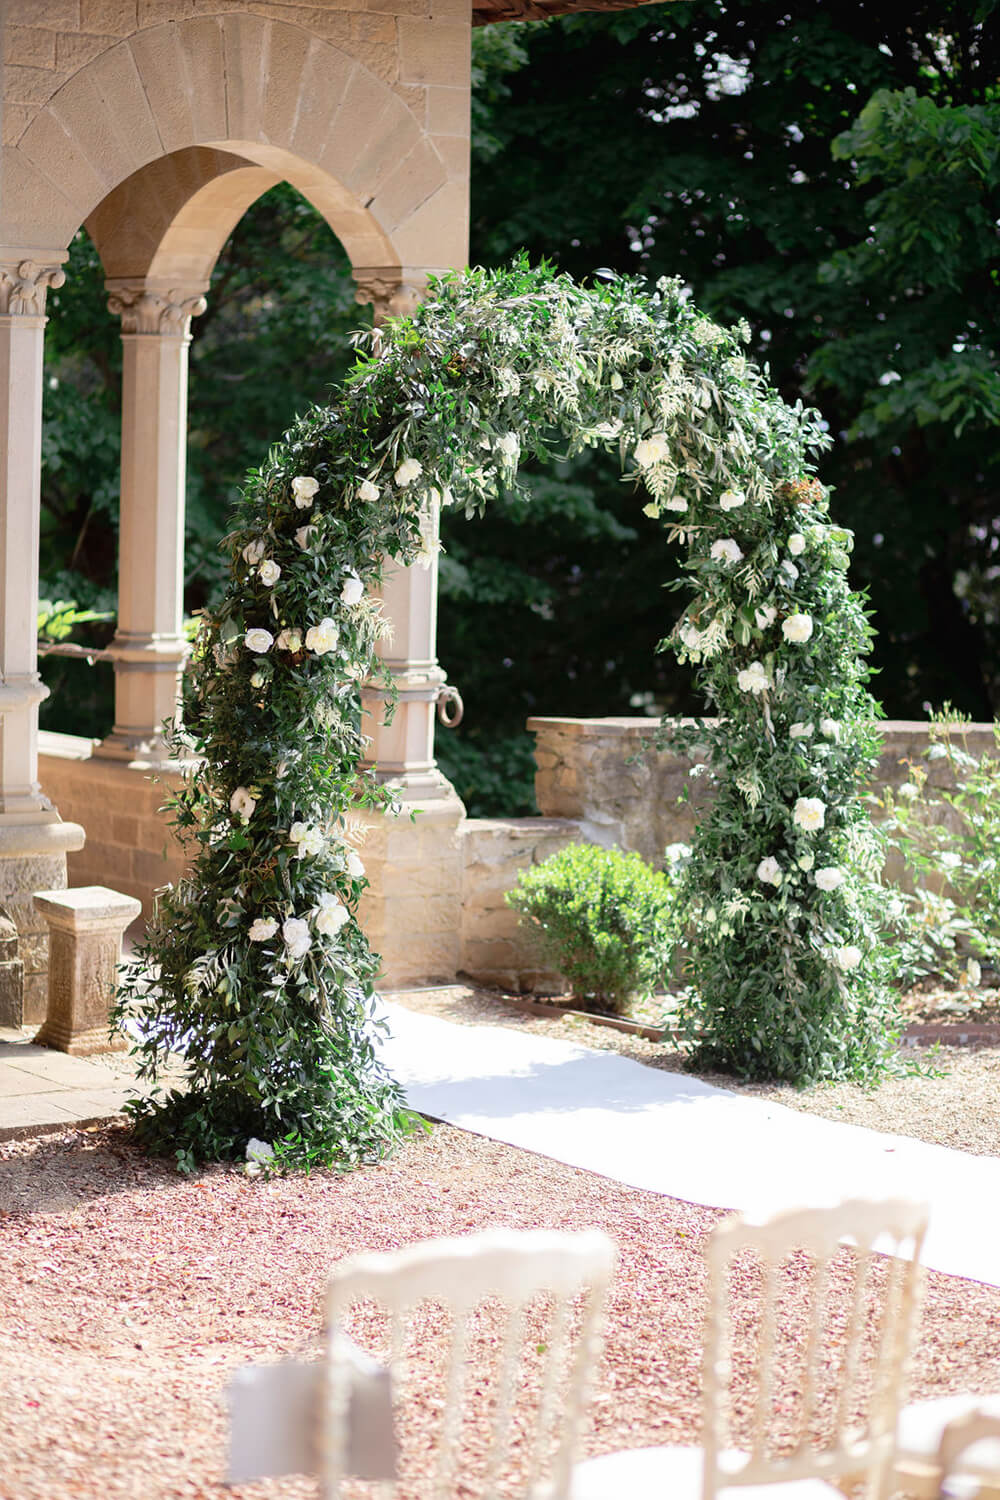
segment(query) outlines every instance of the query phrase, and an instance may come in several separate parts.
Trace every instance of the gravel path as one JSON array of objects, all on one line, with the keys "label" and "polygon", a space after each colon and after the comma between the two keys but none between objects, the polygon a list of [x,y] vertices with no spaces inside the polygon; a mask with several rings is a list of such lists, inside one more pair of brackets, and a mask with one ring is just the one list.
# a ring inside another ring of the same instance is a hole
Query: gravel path
[{"label": "gravel path", "polygon": [[[704,1290],[701,1247],[721,1213],[619,1186],[599,1177],[446,1126],[409,1141],[390,1163],[344,1177],[328,1172],[266,1183],[220,1167],[189,1181],[132,1151],[123,1129],[111,1128],[8,1143],[0,1149],[0,1391],[0,1500],[223,1500],[299,1500],[317,1491],[301,1478],[222,1489],[226,1424],[221,1394],[228,1372],[249,1360],[268,1360],[316,1346],[324,1277],[344,1254],[489,1227],[600,1227],[615,1237],[621,1255],[593,1418],[584,1446],[588,1455],[643,1443],[697,1441]],[[930,1274],[914,1376],[916,1396],[1000,1389],[1000,1290]],[[451,1006],[471,1025],[483,997],[449,991],[407,1000],[422,1007]],[[887,1128],[903,1107],[878,1091],[849,1106],[871,1110],[863,1122]],[[592,1025],[511,1019],[591,1041]],[[912,1079],[898,1084],[903,1093],[944,1087],[946,1080]],[[419,1419],[403,1435],[413,1452],[422,1449]],[[962,1120],[955,1129],[968,1150],[975,1131]],[[792,1342],[801,1331],[791,1313],[785,1329]],[[908,1118],[918,1123],[928,1112],[914,1105]],[[621,1038],[633,1055],[645,1045]]]}]

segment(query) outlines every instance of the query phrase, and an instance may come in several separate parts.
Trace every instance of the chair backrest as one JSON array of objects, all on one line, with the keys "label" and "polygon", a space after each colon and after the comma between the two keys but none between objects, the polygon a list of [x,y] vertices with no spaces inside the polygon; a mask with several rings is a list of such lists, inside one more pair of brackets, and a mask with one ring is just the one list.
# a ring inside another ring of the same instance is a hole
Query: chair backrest
[{"label": "chair backrest", "polygon": [[[975,1407],[949,1423],[942,1432],[937,1457],[939,1472],[939,1496],[946,1500],[955,1494],[976,1493],[979,1487],[979,1473],[986,1466],[990,1476],[989,1488],[994,1492],[1000,1485],[1000,1415]],[[953,1476],[967,1465],[971,1472],[970,1477],[951,1482]]]},{"label": "chair backrest", "polygon": [[[342,1330],[364,1343],[364,1332],[345,1327],[352,1307],[374,1300],[389,1316],[389,1330],[379,1357],[389,1356],[398,1408],[418,1404],[424,1457],[430,1472],[420,1472],[416,1493],[430,1498],[453,1494],[471,1424],[478,1459],[476,1487],[484,1500],[493,1500],[513,1443],[524,1480],[521,1494],[545,1494],[553,1500],[565,1498],[593,1370],[601,1350],[604,1303],[615,1260],[615,1244],[601,1232],[494,1231],[427,1241],[394,1252],[353,1256],[334,1271],[327,1292],[327,1333],[331,1355],[321,1434],[324,1500],[340,1495],[346,1441],[347,1384],[338,1371],[334,1343]],[[538,1393],[526,1415],[517,1397],[519,1381]],[[402,1479],[413,1494],[404,1423]],[[423,1304],[439,1304],[436,1313]]]},{"label": "chair backrest", "polygon": [[704,1368],[704,1500],[728,1485],[769,1483],[809,1477],[866,1476],[870,1494],[880,1488],[892,1458],[921,1291],[919,1260],[927,1223],[926,1206],[896,1200],[877,1202],[853,1200],[829,1208],[793,1210],[758,1225],[738,1216],[722,1222],[708,1243],[709,1309]]}]

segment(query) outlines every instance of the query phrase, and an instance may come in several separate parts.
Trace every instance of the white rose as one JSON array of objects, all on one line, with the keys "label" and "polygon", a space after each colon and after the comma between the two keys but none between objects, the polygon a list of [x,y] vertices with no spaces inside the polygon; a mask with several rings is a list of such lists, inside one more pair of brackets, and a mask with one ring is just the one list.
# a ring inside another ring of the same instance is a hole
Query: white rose
[{"label": "white rose", "polygon": [[777,617],[777,610],[775,606],[771,605],[765,605],[755,610],[755,621],[758,629],[764,630],[773,625]]},{"label": "white rose", "polygon": [[305,551],[309,549],[312,543],[312,539],[316,532],[317,528],[313,525],[306,525],[296,530],[295,535],[295,539],[296,543],[301,550]]},{"label": "white rose", "polygon": [[301,959],[310,949],[312,940],[308,922],[299,918],[287,918],[282,925],[282,934],[289,959]]},{"label": "white rose", "polygon": [[693,651],[699,650],[702,637],[700,632],[692,622],[688,620],[681,629],[679,637],[681,642],[688,650]]},{"label": "white rose", "polygon": [[838,867],[824,867],[816,870],[814,878],[816,886],[821,890],[827,892],[835,890],[845,882],[845,873]]},{"label": "white rose", "polygon": [[782,633],[785,639],[791,643],[803,643],[809,640],[813,632],[813,621],[810,615],[803,613],[797,613],[787,617],[782,624]]},{"label": "white rose", "polygon": [[310,508],[314,502],[314,498],[319,488],[319,483],[315,478],[306,476],[298,476],[291,481],[291,488],[296,507],[302,509]]},{"label": "white rose", "polygon": [[291,827],[289,834],[290,841],[296,845],[299,858],[310,857],[317,855],[325,848],[325,841],[321,830],[303,822],[294,822]]},{"label": "white rose", "polygon": [[804,798],[800,797],[796,800],[793,811],[793,822],[808,833],[824,828],[826,806],[819,798]]},{"label": "white rose", "polygon": [[348,849],[346,857],[346,865],[347,873],[354,879],[360,879],[364,877],[365,871],[364,865],[360,857],[354,849]]},{"label": "white rose", "polygon": [[265,628],[252,628],[246,632],[244,639],[247,649],[256,654],[264,654],[269,650],[274,641],[274,636]]},{"label": "white rose", "polygon": [[339,640],[339,630],[332,618],[326,617],[317,625],[311,626],[307,631],[305,639],[306,649],[312,651],[317,655],[323,655],[335,649]]},{"label": "white rose", "polygon": [[422,474],[422,464],[413,457],[404,459],[395,472],[395,482],[401,488],[407,487]]},{"label": "white rose", "polygon": [[745,503],[745,494],[741,491],[735,491],[726,489],[720,497],[719,502],[720,509],[724,511],[730,511],[743,506]]},{"label": "white rose", "polygon": [[355,572],[351,571],[346,575],[340,595],[341,602],[348,607],[352,607],[358,604],[364,595],[364,585],[361,579]]},{"label": "white rose", "polygon": [[274,560],[269,559],[261,563],[258,571],[258,575],[262,583],[267,587],[271,587],[277,582],[281,575],[281,568]]},{"label": "white rose", "polygon": [[276,935],[279,925],[276,920],[258,917],[251,925],[248,935],[251,942],[266,942],[270,940]]},{"label": "white rose", "polygon": [[961,865],[962,861],[961,857],[958,853],[951,851],[943,851],[938,857],[938,861],[942,869],[953,870],[958,869]]},{"label": "white rose", "polygon": [[361,482],[358,492],[359,497],[363,502],[372,503],[378,499],[380,492],[377,486],[369,479],[366,479]]},{"label": "white rose", "polygon": [[662,433],[655,433],[646,438],[642,439],[637,443],[634,453],[634,459],[637,466],[643,469],[647,469],[668,458],[669,454],[669,444],[666,435]]},{"label": "white rose", "polygon": [[808,738],[812,736],[814,731],[814,727],[812,723],[796,722],[791,725],[789,731],[790,738],[794,740]]},{"label": "white rose", "polygon": [[799,578],[799,570],[795,564],[786,559],[780,565],[780,571],[786,580],[794,584]]},{"label": "white rose", "polygon": [[260,563],[264,556],[266,549],[266,544],[262,538],[249,543],[243,548],[242,555],[245,561],[251,566],[255,566]]},{"label": "white rose", "polygon": [[913,782],[904,782],[898,789],[897,795],[904,800],[909,801],[916,799],[919,795],[919,789]]},{"label": "white rose", "polygon": [[840,732],[840,726],[838,722],[829,718],[825,718],[820,721],[819,727],[820,732],[823,736],[835,742],[839,740]]},{"label": "white rose", "polygon": [[294,653],[299,652],[302,648],[302,635],[300,630],[296,628],[285,628],[279,633],[276,643],[278,648]]},{"label": "white rose", "polygon": [[783,873],[777,860],[770,856],[762,859],[757,868],[757,877],[763,883],[767,883],[777,887],[782,883]]},{"label": "white rose", "polygon": [[806,544],[806,540],[803,534],[799,533],[794,533],[789,536],[788,543],[788,550],[792,556],[798,556],[802,554],[805,549]]},{"label": "white rose", "polygon": [[806,872],[811,871],[816,861],[812,853],[806,853],[799,858],[797,862],[800,869]]},{"label": "white rose", "polygon": [[835,958],[838,965],[842,970],[849,971],[855,969],[861,962],[863,957],[862,950],[854,945],[846,945],[835,950]]},{"label": "white rose", "polygon": [[710,556],[712,560],[725,562],[730,565],[734,565],[742,559],[743,554],[737,542],[730,538],[723,538],[715,541],[712,545],[710,551]]},{"label": "white rose", "polygon": [[229,805],[231,813],[240,817],[244,823],[248,822],[256,807],[256,800],[245,786],[238,786],[231,795]]},{"label": "white rose", "polygon": [[755,661],[737,674],[737,683],[740,690],[757,695],[767,691],[770,686],[770,682],[766,670],[761,662]]},{"label": "white rose", "polygon": [[317,932],[326,937],[334,937],[349,920],[350,914],[346,907],[336,898],[321,899],[321,903],[316,910],[314,918],[314,925]]},{"label": "white rose", "polygon": [[250,680],[251,686],[258,689],[263,687],[268,679],[262,671],[255,671],[251,676]]}]

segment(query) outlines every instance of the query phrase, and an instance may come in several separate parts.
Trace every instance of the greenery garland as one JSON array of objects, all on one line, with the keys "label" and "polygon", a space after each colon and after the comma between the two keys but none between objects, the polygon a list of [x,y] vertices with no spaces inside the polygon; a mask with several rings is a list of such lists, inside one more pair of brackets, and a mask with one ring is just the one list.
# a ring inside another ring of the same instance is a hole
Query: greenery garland
[{"label": "greenery garland", "polygon": [[548,458],[555,443],[618,449],[626,477],[646,486],[646,510],[686,545],[690,604],[666,643],[695,665],[697,681],[719,717],[692,737],[707,744],[716,800],[698,831],[685,885],[692,912],[689,1014],[711,1059],[744,1073],[797,1079],[872,1075],[889,1055],[885,965],[872,919],[876,849],[860,796],[876,747],[862,662],[871,630],[845,579],[851,536],[829,522],[826,491],[810,474],[810,455],[828,442],[816,413],[787,406],[740,350],[749,330],[726,331],[696,311],[678,280],[646,284],[609,275],[590,288],[522,262],[500,272],[477,270],[438,281],[417,313],[357,342],[369,345],[331,406],[310,410],[249,480],[228,538],[232,574],[223,604],[202,621],[180,749],[199,763],[174,802],[178,827],[198,850],[189,876],[165,892],[116,1016],[137,1023],[143,1076],[157,1079],[166,1051],[183,1045],[189,1062],[188,1087],[132,1106],[143,1135],[185,1161],[242,1154],[251,1135],[276,1141],[284,1158],[350,1164],[384,1152],[410,1123],[397,1088],[380,1067],[371,1038],[376,959],[354,917],[365,879],[351,824],[358,808],[389,808],[392,794],[360,771],[359,683],[373,672],[383,620],[369,593],[388,557],[406,564],[434,559],[439,505],[479,514],[501,487],[517,492],[522,458]]}]

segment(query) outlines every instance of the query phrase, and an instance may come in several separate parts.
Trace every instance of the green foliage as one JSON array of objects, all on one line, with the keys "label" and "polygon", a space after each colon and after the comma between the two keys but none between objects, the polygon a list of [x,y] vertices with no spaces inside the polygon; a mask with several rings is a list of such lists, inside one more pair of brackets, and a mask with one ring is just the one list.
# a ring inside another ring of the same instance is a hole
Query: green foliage
[{"label": "green foliage", "polygon": [[537,812],[534,791],[535,762],[533,753],[534,737],[526,734],[496,738],[464,733],[462,728],[452,731],[438,731],[435,741],[435,753],[438,765],[461,797],[469,816],[477,818],[536,816]]},{"label": "green foliage", "polygon": [[562,849],[539,865],[519,873],[517,884],[504,898],[533,932],[545,961],[568,978],[575,996],[592,998],[605,1008],[620,1012],[629,1000],[666,983],[676,935],[675,893],[669,877],[647,865],[639,855],[578,843]]},{"label": "green foliage", "polygon": [[933,976],[976,987],[981,962],[1000,970],[1000,724],[994,723],[995,752],[976,754],[969,748],[967,719],[947,705],[932,718],[925,764],[908,762],[908,780],[876,800],[890,844],[903,865],[904,885],[887,904],[887,936],[898,943],[903,982]]},{"label": "green foliage", "polygon": [[[173,804],[178,829],[197,852],[189,877],[165,892],[115,1015],[136,1025],[140,1076],[156,1080],[165,1052],[182,1047],[188,1060],[187,1091],[134,1106],[145,1139],[191,1158],[240,1155],[251,1136],[275,1142],[282,1161],[352,1163],[390,1148],[407,1124],[400,1096],[374,1053],[372,1010],[377,963],[355,918],[364,870],[351,844],[363,813],[392,806],[391,792],[360,771],[359,682],[371,674],[384,621],[366,586],[379,583],[387,557],[406,565],[435,558],[437,507],[478,515],[500,494],[531,495],[519,471],[523,454],[544,462],[557,446],[615,452],[638,493],[635,507],[685,549],[691,607],[670,645],[696,663],[698,687],[724,714],[711,746],[719,778],[739,766],[738,797],[722,795],[697,836],[688,876],[701,899],[747,863],[797,851],[795,795],[828,798],[827,832],[811,844],[842,867],[839,894],[803,885],[796,912],[766,892],[744,897],[741,919],[691,939],[691,963],[716,1060],[739,1070],[793,1077],[872,1076],[887,1057],[881,958],[867,926],[868,879],[857,786],[872,749],[859,653],[869,640],[864,615],[844,580],[850,536],[828,521],[824,488],[801,474],[824,438],[814,413],[786,406],[739,347],[746,330],[727,331],[700,314],[676,281],[647,287],[609,275],[591,289],[520,260],[511,269],[445,277],[411,319],[398,319],[360,360],[331,406],[308,411],[249,479],[225,545],[231,563],[225,597],[202,616],[180,749],[198,762]],[[775,737],[791,712],[839,713],[825,753],[803,755]],[[767,689],[744,690],[744,672],[764,672]],[[809,1026],[792,1024],[805,1007],[814,1007]]]}]

